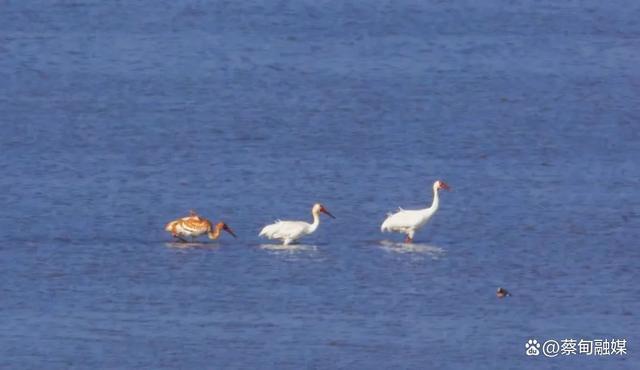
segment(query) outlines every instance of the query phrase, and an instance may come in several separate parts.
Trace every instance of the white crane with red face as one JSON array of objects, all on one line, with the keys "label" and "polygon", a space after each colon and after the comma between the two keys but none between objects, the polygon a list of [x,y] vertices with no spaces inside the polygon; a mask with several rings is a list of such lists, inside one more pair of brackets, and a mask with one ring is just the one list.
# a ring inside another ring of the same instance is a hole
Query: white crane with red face
[{"label": "white crane with red face", "polygon": [[397,212],[393,214],[389,214],[386,220],[381,224],[381,232],[397,232],[407,234],[405,242],[409,243],[413,242],[413,238],[416,231],[424,226],[433,216],[438,209],[439,205],[439,195],[438,193],[440,189],[450,190],[450,188],[445,182],[438,180],[433,183],[433,193],[434,193],[432,205],[428,208],[416,210],[405,210],[401,209]]},{"label": "white crane with red face", "polygon": [[335,218],[322,204],[316,203],[312,209],[313,223],[309,223],[302,221],[278,221],[270,225],[265,226],[258,235],[270,239],[277,239],[282,240],[284,245],[287,245],[295,241],[300,238],[315,232],[318,227],[320,222],[319,217],[319,213],[324,213],[333,218]]}]

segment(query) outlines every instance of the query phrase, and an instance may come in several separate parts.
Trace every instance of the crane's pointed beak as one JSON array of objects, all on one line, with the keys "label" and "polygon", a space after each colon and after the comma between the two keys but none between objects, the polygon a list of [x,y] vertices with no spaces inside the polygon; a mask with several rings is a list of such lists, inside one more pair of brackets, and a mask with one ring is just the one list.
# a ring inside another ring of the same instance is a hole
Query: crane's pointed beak
[{"label": "crane's pointed beak", "polygon": [[235,238],[237,238],[237,236],[230,227],[226,226],[223,229],[233,236]]},{"label": "crane's pointed beak", "polygon": [[323,213],[324,213],[334,219],[337,217],[334,216],[328,211],[324,208],[323,208],[319,211]]},{"label": "crane's pointed beak", "polygon": [[443,182],[441,182],[441,188],[448,191],[451,191],[451,187],[447,184]]}]

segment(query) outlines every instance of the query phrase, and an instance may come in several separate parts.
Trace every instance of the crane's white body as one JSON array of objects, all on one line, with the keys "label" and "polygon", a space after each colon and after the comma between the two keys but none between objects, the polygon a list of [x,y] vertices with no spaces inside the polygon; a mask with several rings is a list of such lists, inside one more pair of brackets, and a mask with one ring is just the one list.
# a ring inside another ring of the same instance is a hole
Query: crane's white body
[{"label": "crane's white body", "polygon": [[297,240],[316,231],[320,222],[319,213],[324,212],[328,214],[332,217],[324,208],[323,206],[317,204],[312,208],[313,222],[309,223],[302,221],[278,221],[270,225],[265,226],[260,232],[259,236],[282,241],[285,246]]},{"label": "crane's white body", "polygon": [[313,223],[309,223],[301,221],[278,221],[273,224],[265,226],[260,233],[259,236],[268,238],[269,239],[277,239],[282,240],[283,244],[287,245],[305,236],[315,232],[319,224],[319,216]]},{"label": "crane's white body", "polygon": [[428,208],[416,210],[405,210],[400,208],[398,212],[389,215],[381,225],[381,232],[397,232],[407,234],[407,241],[411,242],[414,236],[415,232],[421,228],[431,219],[438,209],[439,205],[439,200],[438,189],[443,188],[448,188],[447,185],[438,180],[434,183],[433,188],[434,195],[432,205]]}]

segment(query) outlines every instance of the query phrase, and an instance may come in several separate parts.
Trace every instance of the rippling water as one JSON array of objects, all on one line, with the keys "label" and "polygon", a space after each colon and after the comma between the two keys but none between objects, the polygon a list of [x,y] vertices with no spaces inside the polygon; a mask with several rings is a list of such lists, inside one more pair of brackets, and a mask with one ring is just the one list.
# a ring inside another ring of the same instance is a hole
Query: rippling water
[{"label": "rippling water", "polygon": [[[635,369],[639,367],[639,190],[640,7],[637,2],[471,1],[264,2],[140,1],[40,1],[6,2],[0,6],[0,288],[0,368],[362,368],[515,369],[536,368]],[[454,188],[442,196],[440,211],[411,246],[398,244],[402,236],[379,233],[379,225],[389,210],[423,207],[431,202],[431,183],[441,177]],[[528,340],[627,338],[628,356],[535,358],[524,356],[524,343]],[[214,220],[225,219],[240,236],[236,241],[225,234],[218,242],[175,244],[163,230],[164,223],[193,209]],[[310,219],[309,209],[315,201],[322,201],[338,219],[324,218],[317,233],[288,249],[257,238],[260,227],[276,219]],[[514,294],[500,301],[494,295],[500,285]]]}]

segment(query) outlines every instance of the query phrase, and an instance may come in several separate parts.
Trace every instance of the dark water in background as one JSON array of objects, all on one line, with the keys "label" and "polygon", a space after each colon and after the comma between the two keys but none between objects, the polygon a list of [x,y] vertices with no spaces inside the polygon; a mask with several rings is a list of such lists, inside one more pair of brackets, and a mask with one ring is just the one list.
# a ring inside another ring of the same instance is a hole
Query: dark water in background
[{"label": "dark water in background", "polygon": [[[640,5],[634,1],[502,2],[370,1],[341,5],[331,2],[7,1],[0,3],[0,236],[0,368],[419,368],[540,369],[544,368],[633,369],[640,368],[639,204]],[[430,184],[441,177],[455,189],[443,195],[440,212],[419,235],[413,250],[392,245],[402,237],[378,232],[385,213],[398,207],[420,207],[431,202]],[[297,250],[267,250],[256,236],[261,226],[277,218],[310,219],[309,207],[321,200],[339,219],[323,219],[320,229]],[[164,223],[192,208],[213,219],[225,219],[241,238],[177,249],[162,230]],[[530,358],[524,355],[524,343],[528,340],[625,338],[629,354],[623,357]],[[510,299],[496,300],[494,291],[503,285],[515,294]]]}]

